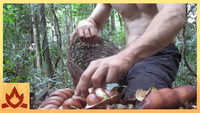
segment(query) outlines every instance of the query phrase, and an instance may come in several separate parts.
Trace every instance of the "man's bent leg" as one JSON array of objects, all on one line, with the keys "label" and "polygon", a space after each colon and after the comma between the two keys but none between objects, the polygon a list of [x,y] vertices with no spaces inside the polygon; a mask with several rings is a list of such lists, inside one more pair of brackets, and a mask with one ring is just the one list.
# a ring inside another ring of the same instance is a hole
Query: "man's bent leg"
[{"label": "man's bent leg", "polygon": [[171,88],[179,67],[179,63],[181,59],[181,55],[178,50],[174,45],[169,45],[169,46],[160,52],[142,61],[135,64],[129,71],[126,76],[127,88],[126,93],[126,97],[129,96],[135,95],[136,90],[139,89],[148,90],[149,88],[154,86],[154,87],[158,89],[167,88]]}]

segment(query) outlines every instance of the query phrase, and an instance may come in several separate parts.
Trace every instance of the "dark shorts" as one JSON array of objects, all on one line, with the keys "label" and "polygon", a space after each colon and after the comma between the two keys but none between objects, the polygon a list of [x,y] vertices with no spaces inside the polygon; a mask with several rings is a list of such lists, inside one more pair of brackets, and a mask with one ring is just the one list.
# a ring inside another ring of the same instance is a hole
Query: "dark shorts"
[{"label": "dark shorts", "polygon": [[120,82],[124,85],[127,85],[126,96],[129,96],[134,95],[136,90],[139,89],[148,90],[149,88],[154,86],[154,87],[158,89],[165,88],[171,88],[172,86],[172,82],[173,82],[175,78],[179,68],[179,64],[181,60],[181,55],[179,51],[176,47],[175,45],[171,44],[170,45],[161,51],[154,55],[144,60],[133,65],[131,69],[127,73],[123,82]]}]

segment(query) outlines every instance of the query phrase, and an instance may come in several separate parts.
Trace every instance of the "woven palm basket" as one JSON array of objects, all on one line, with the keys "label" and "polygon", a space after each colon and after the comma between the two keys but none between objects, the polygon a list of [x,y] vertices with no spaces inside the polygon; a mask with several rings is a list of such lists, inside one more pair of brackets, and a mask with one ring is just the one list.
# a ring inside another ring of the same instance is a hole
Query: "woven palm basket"
[{"label": "woven palm basket", "polygon": [[80,40],[78,36],[76,36],[70,45],[68,52],[67,59],[67,64],[69,72],[70,72],[73,83],[73,86],[76,87],[79,81],[80,77],[86,68],[87,68],[91,61],[101,58],[111,56],[118,53],[120,50],[115,46],[113,42],[106,39],[104,39],[100,37],[98,37],[98,41],[96,44],[92,44],[84,43]]}]

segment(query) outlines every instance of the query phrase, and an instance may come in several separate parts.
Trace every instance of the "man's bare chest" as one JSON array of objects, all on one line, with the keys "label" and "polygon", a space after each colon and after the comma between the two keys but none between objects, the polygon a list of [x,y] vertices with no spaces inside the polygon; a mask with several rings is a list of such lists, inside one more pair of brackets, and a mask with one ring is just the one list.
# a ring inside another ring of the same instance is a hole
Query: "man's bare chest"
[{"label": "man's bare chest", "polygon": [[120,14],[124,17],[127,18],[132,18],[130,17],[141,15],[139,14],[144,13],[148,15],[154,15],[158,12],[157,9],[156,4],[111,4],[112,7]]}]

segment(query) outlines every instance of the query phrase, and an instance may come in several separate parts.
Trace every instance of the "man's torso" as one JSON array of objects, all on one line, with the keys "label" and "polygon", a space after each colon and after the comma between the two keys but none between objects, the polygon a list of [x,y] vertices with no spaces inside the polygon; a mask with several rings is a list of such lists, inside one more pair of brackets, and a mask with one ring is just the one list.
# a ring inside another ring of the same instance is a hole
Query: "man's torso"
[{"label": "man's torso", "polygon": [[[150,23],[156,14],[162,9],[163,5],[161,4],[111,4],[111,5],[118,13],[122,15],[124,22],[126,30],[126,39],[127,45],[132,41],[139,37],[143,34]],[[176,40],[175,37],[174,40],[170,43],[175,44]]]}]

